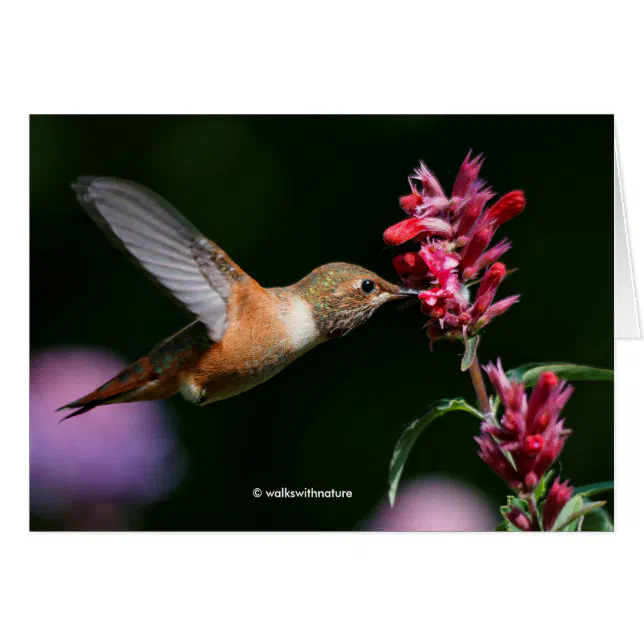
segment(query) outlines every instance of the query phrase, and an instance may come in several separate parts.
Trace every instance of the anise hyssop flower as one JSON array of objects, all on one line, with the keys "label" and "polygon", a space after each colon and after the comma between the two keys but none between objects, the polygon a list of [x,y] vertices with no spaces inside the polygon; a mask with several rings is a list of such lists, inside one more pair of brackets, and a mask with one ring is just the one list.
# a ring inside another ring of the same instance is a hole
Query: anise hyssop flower
[{"label": "anise hyssop flower", "polygon": [[[436,177],[422,164],[409,179],[412,192],[400,199],[400,205],[408,218],[388,228],[383,235],[388,245],[399,245],[413,240],[420,243],[420,250],[401,254],[393,260],[395,270],[408,287],[420,290],[421,309],[430,319],[426,325],[428,335],[432,341],[444,338],[465,339],[475,334],[491,320],[504,312],[520,298],[515,295],[493,303],[498,286],[506,274],[506,267],[497,261],[512,245],[505,239],[490,248],[490,244],[499,227],[525,208],[524,192],[517,190],[504,195],[491,208],[486,205],[495,195],[478,177],[483,162],[481,156],[471,159],[469,153],[463,163],[454,183],[451,197],[447,197]],[[470,300],[468,284],[483,274],[474,301]]]}]

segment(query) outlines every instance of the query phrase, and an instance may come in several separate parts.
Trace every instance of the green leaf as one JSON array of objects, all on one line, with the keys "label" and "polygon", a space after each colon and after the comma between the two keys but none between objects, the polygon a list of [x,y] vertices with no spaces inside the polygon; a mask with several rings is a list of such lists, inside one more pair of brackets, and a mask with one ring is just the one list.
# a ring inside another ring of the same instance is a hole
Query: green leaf
[{"label": "green leaf", "polygon": [[589,513],[584,518],[582,526],[582,531],[607,531],[612,532],[614,531],[614,527],[612,519],[609,513],[602,506]]},{"label": "green leaf", "polygon": [[523,499],[510,495],[507,498],[507,504],[508,508],[511,505],[515,506],[527,514],[530,515],[529,505],[527,500]]},{"label": "green leaf", "polygon": [[508,371],[507,376],[512,380],[523,382],[529,387],[534,386],[537,382],[540,374],[546,371],[551,371],[563,378],[569,381],[611,381],[615,378],[613,370],[563,363],[552,363],[548,364],[530,363]]},{"label": "green leaf", "polygon": [[393,507],[398,486],[406,461],[413,446],[422,431],[433,421],[449,412],[456,411],[464,411],[476,416],[479,420],[483,420],[483,415],[475,408],[471,406],[463,399],[442,399],[432,404],[421,417],[411,422],[404,430],[395,447],[390,464],[389,473],[389,501]]},{"label": "green leaf", "polygon": [[593,496],[599,493],[610,491],[614,490],[614,481],[607,481],[605,482],[600,482],[587,485],[577,488],[575,491],[577,494],[583,497],[588,497]]},{"label": "green leaf", "polygon": [[[563,509],[554,526],[552,531],[576,531],[580,519],[602,507],[606,502],[604,501],[596,502],[584,505],[582,497],[575,495]],[[562,516],[568,507],[577,499],[575,506],[573,506],[572,511],[568,513],[567,517],[562,520]]]},{"label": "green leaf", "polygon": [[465,352],[462,359],[461,366],[461,371],[464,372],[468,370],[472,364],[476,356],[476,352],[478,345],[480,341],[480,335],[475,336],[467,339],[465,346]]},{"label": "green leaf", "polygon": [[506,530],[506,523],[509,523],[505,519],[498,524],[497,525],[493,530],[494,531],[501,531],[505,532]]},{"label": "green leaf", "polygon": [[550,470],[543,476],[539,484],[535,490],[535,497],[538,502],[543,496],[545,496],[548,489],[548,486],[555,473],[554,470]]},{"label": "green leaf", "polygon": [[[584,506],[583,498],[577,494],[571,498],[561,511],[552,529],[554,531],[575,531],[579,516],[575,516],[582,510]],[[573,515],[577,518],[572,519]]]}]

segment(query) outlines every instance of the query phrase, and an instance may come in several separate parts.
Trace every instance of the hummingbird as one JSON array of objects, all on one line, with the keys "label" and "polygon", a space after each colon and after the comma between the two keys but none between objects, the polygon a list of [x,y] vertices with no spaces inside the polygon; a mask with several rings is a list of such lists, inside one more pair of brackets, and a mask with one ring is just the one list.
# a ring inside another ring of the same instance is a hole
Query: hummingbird
[{"label": "hummingbird", "polygon": [[204,235],[165,200],[147,188],[130,181],[116,178],[81,176],[71,185],[79,202],[94,221],[116,245],[141,267],[196,319],[178,332],[154,346],[151,351],[92,392],[57,409],[75,409],[62,420],[90,411],[101,405],[162,399],[179,393],[190,402],[201,406],[240,394],[270,379],[306,352],[328,340],[345,335],[368,320],[377,309],[386,302],[418,294],[414,291],[398,286],[359,266],[338,262],[321,265],[292,286],[264,288],[241,268],[218,246]]}]

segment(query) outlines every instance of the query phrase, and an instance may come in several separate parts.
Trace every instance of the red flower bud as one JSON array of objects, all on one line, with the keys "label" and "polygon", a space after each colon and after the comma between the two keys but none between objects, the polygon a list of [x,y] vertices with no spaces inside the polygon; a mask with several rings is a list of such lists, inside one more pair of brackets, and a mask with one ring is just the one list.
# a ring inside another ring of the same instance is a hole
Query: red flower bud
[{"label": "red flower bud", "polygon": [[467,282],[475,278],[479,271],[479,269],[475,267],[469,267],[462,272],[463,282]]},{"label": "red flower bud", "polygon": [[410,218],[397,223],[391,226],[384,232],[384,242],[389,245],[400,245],[426,232],[425,227],[420,219]]},{"label": "red flower bud", "polygon": [[470,311],[472,318],[475,322],[484,314],[491,305],[497,289],[506,272],[505,266],[498,262],[487,269],[484,276],[476,296],[475,302]]},{"label": "red flower bud", "polygon": [[486,226],[478,230],[465,248],[461,265],[465,269],[474,265],[489,244],[494,233],[494,226]]},{"label": "red flower bud", "polygon": [[490,208],[485,216],[486,223],[493,223],[498,226],[506,222],[515,216],[521,213],[525,207],[526,203],[525,197],[523,191],[518,190],[508,193],[503,196]]},{"label": "red flower bud", "polygon": [[541,377],[542,382],[543,386],[546,386],[551,389],[557,384],[558,380],[557,375],[553,372],[548,371],[543,373]]},{"label": "red flower bud", "polygon": [[530,492],[534,490],[537,485],[539,481],[539,477],[533,472],[530,472],[524,476],[524,484],[526,491]]},{"label": "red flower bud", "polygon": [[428,271],[427,266],[420,256],[418,252],[408,252],[397,256],[393,260],[394,269],[403,278],[411,276],[422,278],[427,275]]},{"label": "red flower bud", "polygon": [[485,291],[489,290],[496,289],[506,274],[506,268],[504,264],[497,262],[488,269],[485,274],[481,284],[481,290]]},{"label": "red flower bud", "polygon": [[527,454],[533,455],[537,454],[542,448],[544,444],[544,438],[540,435],[531,435],[526,437],[525,444],[525,450]]},{"label": "red flower bud", "polygon": [[531,531],[531,524],[530,520],[526,514],[516,506],[512,505],[509,510],[504,513],[505,518],[517,528],[523,531]]},{"label": "red flower bud", "polygon": [[518,421],[517,414],[510,410],[506,410],[506,412],[502,419],[503,429],[507,432],[512,434],[517,433],[520,425]]},{"label": "red flower bud", "polygon": [[557,518],[563,508],[572,496],[574,492],[574,488],[569,485],[569,480],[561,483],[558,476],[549,491],[544,504],[542,517],[544,530],[550,531],[553,528]]},{"label": "red flower bud", "polygon": [[399,203],[401,207],[407,214],[411,215],[415,213],[417,206],[421,205],[423,200],[420,194],[414,191],[412,194],[404,196],[399,199]]},{"label": "red flower bud", "polygon": [[539,379],[530,396],[526,417],[526,423],[529,433],[534,433],[538,430],[533,425],[535,418],[542,410],[549,398],[553,390],[558,383],[558,377],[552,372],[545,372],[540,375]]},{"label": "red flower bud", "polygon": [[533,423],[534,430],[538,433],[542,433],[547,427],[550,421],[551,416],[550,412],[547,410],[537,416],[537,417]]},{"label": "red flower bud", "polygon": [[471,315],[474,320],[476,320],[481,317],[491,304],[494,296],[494,292],[489,292],[481,295],[477,295],[477,297],[474,304],[470,310]]},{"label": "red flower bud", "polygon": [[483,211],[487,202],[495,195],[490,189],[485,189],[474,193],[474,195],[464,198],[458,210],[455,224],[457,236],[465,235],[469,235],[472,230],[473,226],[477,226],[477,222]]},{"label": "red flower bud", "polygon": [[444,192],[438,180],[432,172],[428,170],[428,169],[422,161],[420,163],[420,167],[416,169],[415,174],[409,179],[415,179],[421,181],[424,190],[426,195],[431,198],[436,197],[445,198]]},{"label": "red flower bud", "polygon": [[453,230],[451,225],[447,222],[439,218],[434,217],[424,218],[418,218],[412,217],[391,226],[384,232],[384,240],[387,245],[399,245],[411,240],[421,235],[434,236],[449,238],[453,237]]},{"label": "red flower bud", "polygon": [[470,161],[471,151],[470,149],[460,169],[455,181],[452,191],[452,196],[461,198],[465,196],[478,177],[483,162],[482,155],[479,155]]}]

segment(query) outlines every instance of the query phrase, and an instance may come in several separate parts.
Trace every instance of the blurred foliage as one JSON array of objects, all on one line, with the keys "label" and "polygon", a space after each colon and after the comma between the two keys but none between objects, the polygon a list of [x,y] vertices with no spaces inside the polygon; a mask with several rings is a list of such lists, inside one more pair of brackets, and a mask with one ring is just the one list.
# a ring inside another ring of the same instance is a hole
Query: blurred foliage
[{"label": "blurred foliage", "polygon": [[[486,155],[482,175],[499,194],[521,187],[527,195],[528,209],[503,230],[514,243],[506,261],[520,270],[505,282],[499,295],[522,293],[521,303],[486,330],[479,349],[482,364],[501,355],[506,369],[527,362],[558,361],[613,368],[613,120],[606,116],[544,117],[333,116],[299,117],[34,116],[31,122],[31,350],[58,345],[97,345],[111,348],[133,361],[187,322],[182,312],[113,248],[76,203],[68,185],[79,173],[125,177],[157,190],[263,285],[282,285],[294,282],[320,263],[340,260],[361,264],[393,280],[392,251],[381,242],[383,229],[403,217],[396,199],[408,191],[407,176],[422,158],[448,188],[469,148]],[[475,402],[467,374],[460,371],[460,350],[456,344],[439,344],[431,354],[422,331],[423,317],[415,308],[400,311],[392,304],[347,338],[321,346],[265,384],[243,395],[200,409],[176,397],[167,402],[178,419],[179,438],[190,456],[189,475],[173,496],[144,510],[143,529],[352,529],[386,495],[389,459],[403,426],[436,398],[462,396]],[[574,432],[563,453],[561,473],[576,485],[613,478],[613,391],[610,383],[578,383],[564,414]],[[475,454],[476,420],[452,413],[419,439],[406,466],[404,478],[441,472],[468,481],[501,503],[507,494],[504,486]],[[352,489],[352,500],[255,499],[252,488]]]}]

